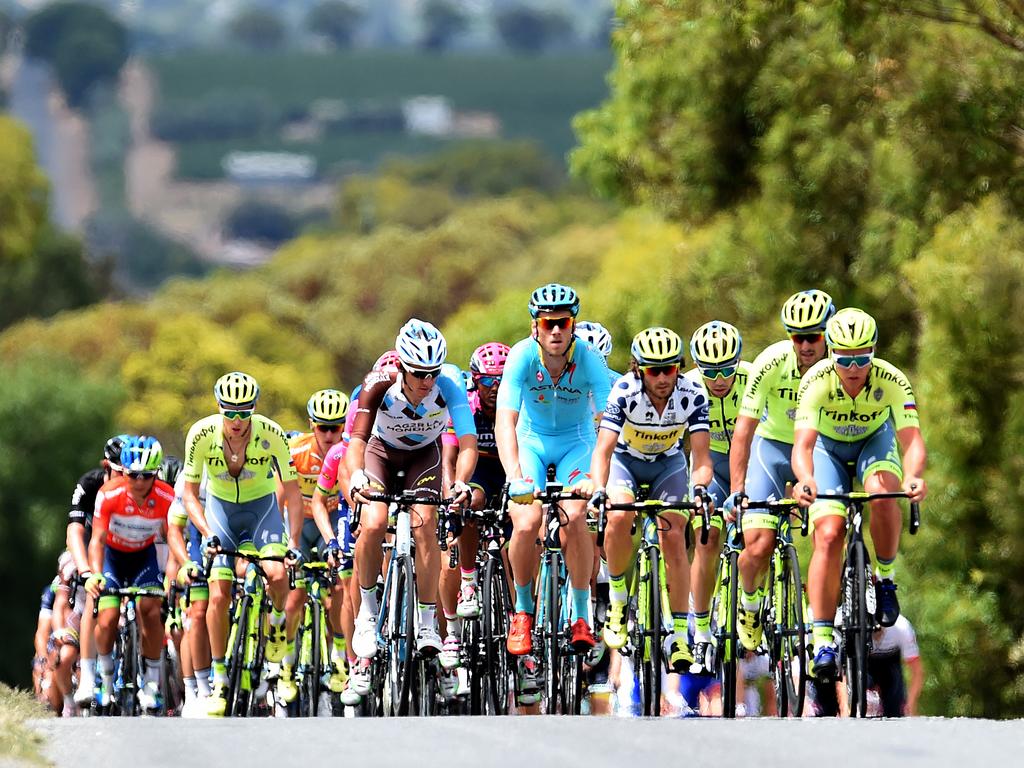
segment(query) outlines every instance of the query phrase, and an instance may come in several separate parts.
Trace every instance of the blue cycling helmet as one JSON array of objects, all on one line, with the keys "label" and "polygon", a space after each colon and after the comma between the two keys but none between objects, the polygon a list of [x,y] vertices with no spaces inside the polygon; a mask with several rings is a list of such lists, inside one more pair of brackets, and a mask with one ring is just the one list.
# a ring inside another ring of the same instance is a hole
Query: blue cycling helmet
[{"label": "blue cycling helmet", "polygon": [[162,447],[159,441],[154,437],[144,435],[131,438],[122,448],[121,459],[121,467],[128,472],[156,472],[160,470],[163,459]]},{"label": "blue cycling helmet", "polygon": [[532,293],[529,303],[529,310],[532,318],[536,319],[541,312],[549,311],[568,310],[573,317],[577,316],[580,306],[579,296],[571,287],[555,283],[551,283],[538,288]]}]

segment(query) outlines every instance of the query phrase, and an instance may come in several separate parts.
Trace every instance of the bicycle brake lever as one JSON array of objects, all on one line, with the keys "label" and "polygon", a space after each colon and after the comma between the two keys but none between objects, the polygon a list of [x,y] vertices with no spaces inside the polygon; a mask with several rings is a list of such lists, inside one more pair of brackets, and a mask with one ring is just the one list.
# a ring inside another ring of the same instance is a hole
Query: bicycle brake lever
[{"label": "bicycle brake lever", "polygon": [[918,502],[912,502],[910,506],[910,514],[909,533],[912,535],[916,535],[920,527],[920,510]]}]

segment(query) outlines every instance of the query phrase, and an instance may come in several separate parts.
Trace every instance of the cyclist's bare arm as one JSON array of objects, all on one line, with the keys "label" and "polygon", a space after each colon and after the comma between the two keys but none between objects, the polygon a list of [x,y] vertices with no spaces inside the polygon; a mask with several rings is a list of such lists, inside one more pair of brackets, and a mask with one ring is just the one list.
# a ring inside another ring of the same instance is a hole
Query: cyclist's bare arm
[{"label": "cyclist's bare arm", "polygon": [[202,503],[200,502],[199,495],[200,483],[185,481],[182,499],[188,514],[189,518],[199,531],[203,537],[208,538],[212,536],[212,531],[206,519]]},{"label": "cyclist's bare arm", "polygon": [[181,564],[187,563],[190,559],[188,555],[183,533],[184,527],[176,524],[170,524],[167,529],[167,535],[166,539],[171,552],[174,558]]},{"label": "cyclist's bare arm", "polygon": [[710,432],[705,430],[690,435],[692,474],[691,478],[693,485],[709,486],[713,479],[713,466],[710,454]]},{"label": "cyclist's bare arm", "polygon": [[597,443],[592,455],[590,472],[594,487],[600,489],[606,486],[610,470],[610,462],[619,434],[609,429],[602,429],[598,431]]},{"label": "cyclist's bare arm", "polygon": [[750,455],[750,449],[758,421],[754,418],[738,414],[736,421],[729,454],[731,486],[731,492],[742,492],[745,486],[745,478]]},{"label": "cyclist's bare arm", "polygon": [[504,469],[508,480],[520,479],[522,475],[519,463],[518,448],[516,429],[518,418],[518,412],[512,409],[500,408],[496,411],[495,424],[495,437],[500,460]]},{"label": "cyclist's bare arm", "polygon": [[[797,481],[794,491],[795,498],[804,504],[810,504],[815,500],[817,492],[816,484],[814,478],[813,449],[818,436],[818,430],[804,428],[800,428],[795,430],[791,461],[792,469]],[[809,493],[804,491],[805,486],[810,489]]]},{"label": "cyclist's bare arm", "polygon": [[72,555],[79,573],[90,571],[88,553],[85,538],[85,526],[81,523],[74,522],[67,525],[66,541],[67,547]]},{"label": "cyclist's bare arm", "polygon": [[290,540],[293,544],[301,541],[304,520],[302,496],[298,480],[294,479],[283,482],[286,505],[288,510],[296,510],[292,513],[285,516],[283,507],[279,507],[282,515],[288,523]]},{"label": "cyclist's bare arm", "polygon": [[94,528],[89,547],[89,554],[90,570],[97,575],[102,573],[104,549],[107,537],[107,531],[104,529],[97,530]]},{"label": "cyclist's bare arm", "polygon": [[471,478],[476,467],[478,456],[477,439],[475,435],[464,435],[459,438],[459,443],[458,456],[456,462],[454,479],[467,484]]},{"label": "cyclist's bare arm", "polygon": [[331,525],[330,518],[326,505],[326,496],[318,487],[313,494],[311,502],[311,507],[313,518],[322,537],[328,542],[337,537],[337,533],[333,529]]},{"label": "cyclist's bare arm", "polygon": [[915,426],[909,426],[898,430],[897,437],[901,450],[904,473],[904,487],[913,502],[921,502],[927,494],[927,487],[923,477],[927,461],[927,455],[922,434],[919,428]]}]

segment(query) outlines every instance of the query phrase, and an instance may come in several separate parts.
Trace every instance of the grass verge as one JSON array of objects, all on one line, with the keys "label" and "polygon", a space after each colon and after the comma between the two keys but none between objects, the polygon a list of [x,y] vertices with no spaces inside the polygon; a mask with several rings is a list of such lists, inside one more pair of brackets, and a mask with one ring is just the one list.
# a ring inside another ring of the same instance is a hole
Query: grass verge
[{"label": "grass verge", "polygon": [[43,742],[42,736],[27,725],[27,720],[48,716],[45,708],[37,702],[29,692],[16,689],[0,683],[0,758],[20,760],[30,764],[44,766],[49,764],[42,754],[41,749]]}]

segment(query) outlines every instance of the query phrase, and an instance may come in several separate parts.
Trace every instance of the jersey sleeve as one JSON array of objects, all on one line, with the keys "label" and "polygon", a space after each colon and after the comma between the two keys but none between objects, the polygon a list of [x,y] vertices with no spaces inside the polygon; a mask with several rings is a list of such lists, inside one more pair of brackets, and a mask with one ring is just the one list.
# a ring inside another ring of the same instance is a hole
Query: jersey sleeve
[{"label": "jersey sleeve", "polygon": [[96,496],[93,517],[93,535],[95,536],[97,532],[106,531],[108,528],[112,502],[108,491],[101,489]]},{"label": "jersey sleeve", "polygon": [[624,378],[620,378],[613,386],[607,399],[607,403],[600,424],[600,428],[609,430],[617,434],[621,432],[624,423],[627,404],[627,396],[629,389],[629,382]]},{"label": "jersey sleeve", "polygon": [[920,657],[920,653],[914,629],[908,620],[901,616],[893,628],[899,630],[899,647],[904,661],[912,660]]},{"label": "jersey sleeve", "polygon": [[498,390],[496,408],[519,411],[523,402],[523,387],[528,363],[527,354],[529,346],[516,344],[507,357],[503,374]]},{"label": "jersey sleeve", "polygon": [[350,396],[349,409],[347,413],[343,433],[343,440],[346,444],[350,441],[355,421],[356,413],[358,409],[358,403],[359,395],[363,386],[360,384],[354,388]]},{"label": "jersey sleeve", "polygon": [[344,456],[344,443],[338,443],[329,450],[323,461],[321,471],[317,481],[317,488],[321,493],[328,494],[332,493],[335,489],[337,485],[338,473],[339,466]]},{"label": "jersey sleeve", "polygon": [[368,440],[372,431],[377,412],[381,405],[386,392],[393,382],[397,380],[398,372],[372,371],[364,378],[355,410],[356,414],[351,430],[351,438],[358,438],[364,441]]},{"label": "jersey sleeve", "polygon": [[204,444],[209,438],[215,428],[205,419],[197,422],[190,428],[185,443],[185,459],[183,468],[181,473],[187,482],[197,483],[201,481],[205,458],[205,449]]},{"label": "jersey sleeve", "polygon": [[188,521],[188,514],[183,499],[185,478],[180,474],[174,486],[174,500],[169,507],[167,519],[168,524],[184,528]]},{"label": "jersey sleeve", "polygon": [[98,488],[97,481],[94,475],[90,472],[80,478],[72,495],[71,504],[68,516],[68,523],[86,524],[93,510],[87,508],[90,502],[95,503],[95,493]]},{"label": "jersey sleeve", "polygon": [[695,392],[693,396],[693,407],[687,420],[687,428],[690,434],[710,431],[710,419],[709,415],[710,407],[710,403],[709,399],[702,388],[694,387]]},{"label": "jersey sleeve", "polygon": [[760,354],[754,361],[752,371],[742,398],[739,410],[739,415],[760,420],[764,412],[767,402],[767,396],[771,387],[769,381],[771,371],[779,366],[771,366],[776,352],[770,347]]},{"label": "jersey sleeve", "polygon": [[915,397],[909,379],[897,367],[886,364],[883,369],[887,372],[887,379],[886,386],[889,391],[889,400],[894,425],[897,431],[909,427],[921,427]]},{"label": "jersey sleeve", "polygon": [[812,376],[810,370],[799,388],[797,407],[794,426],[794,430],[807,429],[818,431],[820,424],[820,412],[823,389],[827,396],[828,383],[828,376]]},{"label": "jersey sleeve", "polygon": [[276,422],[266,419],[265,423],[266,429],[266,440],[271,444],[268,449],[278,466],[282,482],[287,482],[299,479],[288,441],[282,429]]},{"label": "jersey sleeve", "polygon": [[594,404],[597,409],[601,409],[601,404],[607,404],[611,388],[611,382],[609,376],[609,370],[603,356],[592,347],[587,345],[588,354],[587,356]]},{"label": "jersey sleeve", "polygon": [[460,438],[467,435],[476,436],[475,422],[465,389],[462,385],[445,371],[438,380],[438,385],[445,400],[456,437]]}]

